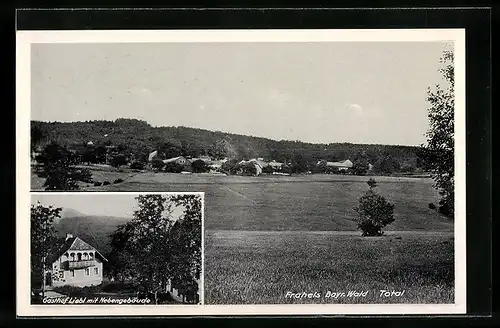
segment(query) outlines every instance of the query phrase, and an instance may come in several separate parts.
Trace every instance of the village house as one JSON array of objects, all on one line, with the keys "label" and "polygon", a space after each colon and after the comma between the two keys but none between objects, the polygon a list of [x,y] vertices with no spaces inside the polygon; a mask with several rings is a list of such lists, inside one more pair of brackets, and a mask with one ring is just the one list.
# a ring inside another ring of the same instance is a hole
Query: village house
[{"label": "village house", "polygon": [[320,165],[322,163],[326,163],[326,166],[331,167],[337,168],[338,170],[342,172],[346,172],[353,167],[353,163],[348,159],[347,160],[334,162],[329,162],[322,160],[318,161],[316,165]]},{"label": "village house", "polygon": [[273,160],[267,164],[273,168],[273,169],[277,170],[281,170],[283,167],[284,163],[278,162],[274,160]]},{"label": "village house", "polygon": [[97,249],[81,239],[70,234],[67,234],[64,244],[59,249],[50,260],[50,267],[45,274],[45,282],[46,286],[58,287],[63,286],[71,286],[82,287],[100,285],[103,280],[103,263],[108,261]]}]

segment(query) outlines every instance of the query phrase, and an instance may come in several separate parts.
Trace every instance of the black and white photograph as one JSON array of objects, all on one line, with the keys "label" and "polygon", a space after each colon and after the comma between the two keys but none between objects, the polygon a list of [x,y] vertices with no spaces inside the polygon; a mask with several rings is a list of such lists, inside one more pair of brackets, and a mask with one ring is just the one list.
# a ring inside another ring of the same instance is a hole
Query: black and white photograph
[{"label": "black and white photograph", "polygon": [[56,305],[144,305],[200,304],[202,269],[202,194],[196,194],[126,193],[116,194],[76,193],[55,194],[40,193],[31,195],[31,304]]},{"label": "black and white photograph", "polygon": [[[386,310],[408,313],[415,311],[465,311],[465,161],[464,30],[346,30],[300,31],[295,34],[276,31],[205,31],[198,36],[196,31],[165,32],[163,40],[156,34],[151,43],[143,35],[118,31],[72,39],[69,34],[46,36],[41,42],[31,41],[24,75],[29,82],[29,101],[25,133],[26,187],[43,200],[42,206],[65,207],[55,200],[80,199],[86,206],[60,213],[81,212],[77,217],[109,215],[84,211],[107,206],[107,198],[122,193],[204,193],[203,238],[203,314],[226,313],[223,305],[233,305],[244,313],[315,313],[314,306],[333,306],[319,310],[334,314],[337,305],[353,305],[352,311],[368,311],[360,305],[402,306]],[[61,282],[53,272],[49,280],[45,272],[59,260],[44,263],[44,279],[37,270],[35,298],[46,294],[105,295],[107,286],[121,286],[125,295],[130,289],[120,280],[131,278],[130,294],[142,284],[154,303],[171,302],[174,295],[168,291],[168,301],[155,294],[158,287],[161,295],[174,286],[176,269],[170,265],[170,244],[154,241],[157,236],[144,235],[151,250],[133,242],[125,252],[113,253],[129,230],[115,230],[120,220],[63,220],[56,227],[58,238],[72,238],[87,246],[103,274],[101,287],[88,286],[86,281],[72,285],[70,279]],[[192,295],[177,288],[181,301],[193,300]],[[72,253],[71,245],[54,256],[66,256]],[[192,238],[200,238],[200,230],[187,231]],[[140,231],[141,214],[132,215]],[[127,252],[135,252],[136,258],[129,263]],[[154,271],[142,272],[152,264]],[[141,251],[154,252],[141,257]],[[199,291],[193,302],[199,303]],[[166,247],[165,253],[154,248]],[[196,257],[201,246],[196,243]]]}]

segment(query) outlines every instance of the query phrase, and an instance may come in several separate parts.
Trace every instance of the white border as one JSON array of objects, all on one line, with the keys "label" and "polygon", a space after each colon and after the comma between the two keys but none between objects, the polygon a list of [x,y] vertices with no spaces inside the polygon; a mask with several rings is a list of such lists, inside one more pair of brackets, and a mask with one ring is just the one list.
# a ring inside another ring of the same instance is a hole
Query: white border
[{"label": "white border", "polygon": [[[376,315],[397,314],[466,314],[466,294],[465,167],[465,29],[423,29],[357,30],[184,30],[54,31],[16,31],[16,121],[17,137],[16,150],[17,170],[16,174],[17,218],[16,239],[17,255],[17,316],[176,316],[211,315],[301,315],[372,314]],[[31,93],[30,76],[30,47],[32,43],[121,43],[188,42],[431,42],[434,41],[454,41],[455,61],[455,206],[455,304],[406,305],[402,304],[339,304],[231,305],[149,306],[63,306],[37,306],[29,304],[29,291],[26,283],[29,279],[29,227],[24,223],[29,221],[30,160],[29,156],[30,128],[30,97]]]}]

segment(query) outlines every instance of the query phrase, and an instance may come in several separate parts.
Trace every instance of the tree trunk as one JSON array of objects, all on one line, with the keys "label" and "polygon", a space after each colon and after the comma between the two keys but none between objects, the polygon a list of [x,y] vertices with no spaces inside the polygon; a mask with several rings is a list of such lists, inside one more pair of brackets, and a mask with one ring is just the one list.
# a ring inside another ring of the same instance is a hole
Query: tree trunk
[{"label": "tree trunk", "polygon": [[46,283],[45,268],[45,256],[42,260],[42,289],[41,293],[42,299],[44,298],[45,294]]}]

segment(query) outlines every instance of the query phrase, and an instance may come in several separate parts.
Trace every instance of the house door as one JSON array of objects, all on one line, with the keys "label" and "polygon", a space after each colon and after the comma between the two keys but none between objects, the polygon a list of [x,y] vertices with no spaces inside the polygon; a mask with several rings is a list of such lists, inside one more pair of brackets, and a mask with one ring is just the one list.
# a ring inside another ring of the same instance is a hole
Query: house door
[{"label": "house door", "polygon": [[51,272],[47,272],[45,276],[45,285],[48,286],[52,286],[52,281]]}]

